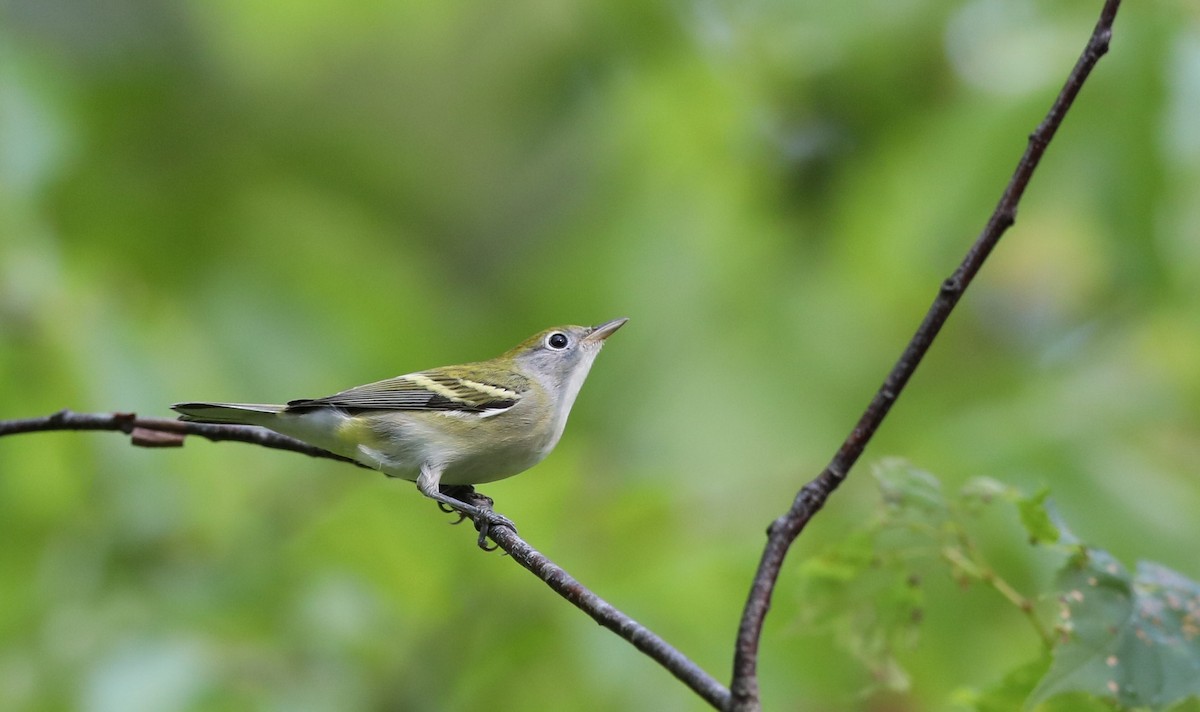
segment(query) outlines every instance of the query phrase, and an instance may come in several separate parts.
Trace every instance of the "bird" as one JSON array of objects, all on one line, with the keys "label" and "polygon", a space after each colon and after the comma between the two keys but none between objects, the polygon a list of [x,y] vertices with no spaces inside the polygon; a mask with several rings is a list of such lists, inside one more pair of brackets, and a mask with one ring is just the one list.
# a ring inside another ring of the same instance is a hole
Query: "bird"
[{"label": "bird", "polygon": [[181,421],[259,426],[353,460],[390,477],[413,481],[422,494],[472,519],[480,529],[481,546],[488,526],[516,527],[505,516],[443,493],[442,487],[484,484],[516,475],[538,464],[552,451],[562,435],[573,404],[603,344],[629,319],[619,318],[594,326],[559,326],[543,330],[491,360],[418,371],[344,390],[329,396],[292,400],[283,405],[221,402],[182,402],[171,405]]}]

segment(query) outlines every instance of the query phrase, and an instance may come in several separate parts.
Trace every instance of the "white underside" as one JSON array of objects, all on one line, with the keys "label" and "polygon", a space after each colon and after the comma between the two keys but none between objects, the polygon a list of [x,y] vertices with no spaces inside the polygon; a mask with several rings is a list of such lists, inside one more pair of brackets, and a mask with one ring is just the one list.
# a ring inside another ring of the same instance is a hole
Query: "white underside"
[{"label": "white underside", "polygon": [[[518,406],[507,410],[484,415],[452,411],[394,412],[352,417],[337,409],[320,409],[298,413],[280,413],[262,424],[271,429],[352,459],[392,477],[416,482],[423,466],[440,474],[439,483],[451,485],[480,484],[510,477],[536,465],[552,450],[563,428],[506,428],[500,431],[491,427],[500,418],[520,417]],[[439,421],[444,419],[457,421],[451,429]],[[514,436],[503,436],[510,429]]]}]

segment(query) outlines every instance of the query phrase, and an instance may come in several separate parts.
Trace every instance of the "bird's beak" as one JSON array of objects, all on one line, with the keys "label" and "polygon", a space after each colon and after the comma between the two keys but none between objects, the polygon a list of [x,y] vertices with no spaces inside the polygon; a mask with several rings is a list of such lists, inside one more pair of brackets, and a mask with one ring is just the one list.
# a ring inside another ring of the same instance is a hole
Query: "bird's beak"
[{"label": "bird's beak", "polygon": [[628,318],[618,318],[593,327],[583,340],[586,342],[602,342],[606,339],[628,321]]}]

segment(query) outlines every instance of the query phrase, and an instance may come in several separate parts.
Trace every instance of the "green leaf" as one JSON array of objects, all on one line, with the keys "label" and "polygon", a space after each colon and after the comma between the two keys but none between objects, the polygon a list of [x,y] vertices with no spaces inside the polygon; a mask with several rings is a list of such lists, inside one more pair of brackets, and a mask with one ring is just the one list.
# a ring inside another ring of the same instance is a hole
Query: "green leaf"
[{"label": "green leaf", "polygon": [[1168,712],[1200,712],[1200,697],[1194,696],[1190,698],[1170,707]]},{"label": "green leaf", "polygon": [[1021,496],[1016,489],[997,480],[987,477],[973,477],[966,482],[959,491],[959,501],[964,510],[969,513],[976,513],[997,500],[1008,501],[1018,500]]},{"label": "green leaf", "polygon": [[839,647],[853,655],[870,673],[872,687],[896,691],[907,689],[910,683],[907,674],[895,657],[897,651],[915,645],[925,595],[918,578],[912,575],[903,559],[877,538],[875,529],[855,531],[824,552],[807,559],[800,565],[796,599],[800,602],[800,627],[811,632],[826,631],[832,633]]},{"label": "green leaf", "polygon": [[962,691],[957,696],[959,704],[975,712],[1010,712],[1021,708],[1025,701],[1049,668],[1053,660],[1048,653],[1028,663],[1020,666],[1010,671],[995,685],[983,691],[970,690]]},{"label": "green leaf", "polygon": [[948,506],[940,482],[935,476],[914,466],[905,460],[898,458],[889,458],[882,461],[874,468],[873,472],[885,504],[893,513],[912,516],[930,523],[934,520],[941,521],[948,517]]},{"label": "green leaf", "polygon": [[1050,492],[1048,488],[1044,487],[1032,496],[1017,498],[1017,505],[1021,520],[1033,543],[1054,543],[1059,541],[1060,535],[1059,527],[1054,523],[1047,501]]},{"label": "green leaf", "polygon": [[876,559],[874,538],[871,532],[863,530],[849,532],[835,545],[820,554],[804,560],[800,565],[800,574],[805,585],[821,588],[833,585],[841,585],[853,580],[870,567]]},{"label": "green leaf", "polygon": [[1074,555],[1060,574],[1060,641],[1055,647],[1052,667],[1030,697],[1028,707],[1067,692],[1083,692],[1127,708],[1140,707],[1161,710],[1200,693],[1200,584],[1156,563],[1141,562],[1134,577],[1114,558],[1102,550],[1086,548]]}]

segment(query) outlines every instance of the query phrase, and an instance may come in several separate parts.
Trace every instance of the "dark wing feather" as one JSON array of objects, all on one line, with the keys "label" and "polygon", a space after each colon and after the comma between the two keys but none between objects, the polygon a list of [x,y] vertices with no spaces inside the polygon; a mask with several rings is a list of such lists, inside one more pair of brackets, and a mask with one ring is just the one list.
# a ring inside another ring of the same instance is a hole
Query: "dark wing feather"
[{"label": "dark wing feather", "polygon": [[528,387],[528,380],[516,374],[506,373],[502,379],[488,379],[504,383],[488,383],[458,375],[448,369],[444,371],[419,372],[357,387],[323,398],[295,400],[286,404],[289,411],[300,411],[323,407],[336,407],[351,411],[370,410],[449,410],[479,413],[513,407]]}]

